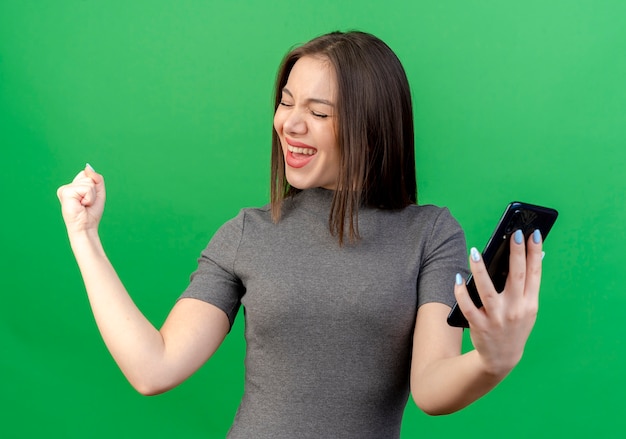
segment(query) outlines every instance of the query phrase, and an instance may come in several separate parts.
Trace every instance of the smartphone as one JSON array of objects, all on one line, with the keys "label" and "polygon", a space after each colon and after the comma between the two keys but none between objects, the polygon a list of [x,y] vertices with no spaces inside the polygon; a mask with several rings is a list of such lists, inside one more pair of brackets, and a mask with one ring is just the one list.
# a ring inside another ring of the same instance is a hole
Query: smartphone
[{"label": "smartphone", "polygon": [[[519,229],[523,231],[526,242],[535,229],[540,229],[544,242],[556,220],[559,213],[554,209],[521,202],[512,202],[507,206],[483,252],[482,257],[495,288],[499,293],[503,291],[509,270],[509,259],[510,239],[512,234]],[[455,327],[469,328],[469,324],[456,302],[447,319],[448,324]],[[466,281],[466,285],[471,298],[477,307],[481,307],[482,303],[471,274]]]}]

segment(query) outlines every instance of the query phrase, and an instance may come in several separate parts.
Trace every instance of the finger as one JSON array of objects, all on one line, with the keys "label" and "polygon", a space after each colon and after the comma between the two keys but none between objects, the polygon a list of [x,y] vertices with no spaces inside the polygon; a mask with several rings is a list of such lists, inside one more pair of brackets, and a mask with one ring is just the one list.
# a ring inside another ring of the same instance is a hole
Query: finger
[{"label": "finger", "polygon": [[98,184],[103,182],[103,176],[95,171],[91,165],[87,163],[84,169],[79,172],[75,177],[72,182],[78,182],[86,178],[91,179],[94,183]]},{"label": "finger", "polygon": [[91,204],[95,196],[95,185],[91,179],[84,178],[76,182],[59,187],[57,191],[57,195],[62,204],[70,200],[77,200],[81,205]]},{"label": "finger", "polygon": [[94,185],[94,179],[87,174],[88,170],[86,166],[86,168],[77,173],[70,183],[62,186],[57,190],[57,195],[60,199],[69,197],[72,198],[77,198],[77,193],[80,193],[80,198],[82,198],[82,192],[84,192],[84,189],[78,189],[81,187],[88,187]]},{"label": "finger", "polygon": [[527,245],[528,249],[527,254],[527,269],[525,289],[525,294],[532,298],[538,298],[542,273],[542,261],[544,253],[542,250],[542,238],[540,230],[535,230],[529,239]]},{"label": "finger", "polygon": [[96,172],[92,166],[88,163],[87,163],[84,170],[85,175],[90,178],[95,184],[95,190],[97,195],[104,197],[105,193],[104,179],[102,175]]},{"label": "finger", "polygon": [[63,201],[63,192],[66,186],[65,185],[61,185],[57,190],[56,194],[59,201]]},{"label": "finger", "polygon": [[94,169],[89,163],[86,163],[84,171],[83,169],[84,174],[93,180],[96,184],[100,183],[103,179],[102,175],[98,174]]},{"label": "finger", "polygon": [[465,283],[461,275],[461,274],[456,273],[454,292],[457,303],[462,313],[465,317],[471,327],[479,325],[483,316],[479,308],[476,307],[470,296]]},{"label": "finger", "polygon": [[105,194],[104,179],[102,175],[97,173],[90,164],[86,164],[85,169],[81,170],[74,178],[71,184],[63,186],[57,190],[57,195],[61,201],[66,197],[71,197],[78,200],[82,206],[89,206],[93,205],[98,197],[102,197],[104,200]]},{"label": "finger", "polygon": [[526,251],[524,241],[524,233],[519,229],[514,232],[510,238],[509,269],[509,273],[506,280],[505,289],[509,295],[519,297],[523,296],[526,279]]},{"label": "finger", "polygon": [[483,261],[482,256],[474,246],[470,251],[470,267],[477,290],[484,307],[485,307],[487,314],[493,305],[492,304],[497,297],[498,293],[495,288]]},{"label": "finger", "polygon": [[72,183],[77,183],[82,181],[87,178],[88,178],[84,170],[81,170],[74,178],[72,181]]},{"label": "finger", "polygon": [[88,207],[93,205],[96,200],[97,196],[96,191],[96,186],[93,182],[90,184],[81,187],[87,189],[82,193],[83,195],[81,201],[81,205]]}]

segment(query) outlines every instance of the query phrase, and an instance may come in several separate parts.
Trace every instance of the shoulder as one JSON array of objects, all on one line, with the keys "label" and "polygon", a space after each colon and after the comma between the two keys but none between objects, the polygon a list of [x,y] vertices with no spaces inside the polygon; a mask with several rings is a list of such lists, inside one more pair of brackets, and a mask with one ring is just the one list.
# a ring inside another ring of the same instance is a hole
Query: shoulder
[{"label": "shoulder", "polygon": [[221,248],[228,244],[232,245],[238,243],[242,238],[246,230],[251,226],[262,224],[267,224],[271,223],[271,218],[269,205],[259,207],[253,207],[243,208],[233,217],[227,220],[218,227],[210,240],[209,247],[217,247]]},{"label": "shoulder", "polygon": [[404,214],[406,215],[410,230],[414,232],[414,236],[420,236],[421,243],[427,251],[432,251],[443,246],[450,245],[455,242],[454,246],[459,248],[464,249],[465,245],[465,238],[464,233],[460,224],[453,216],[448,208],[432,205],[411,205],[404,209]]},{"label": "shoulder", "polygon": [[441,218],[445,219],[452,218],[452,216],[448,208],[431,204],[417,205],[413,204],[406,207],[405,210],[409,214],[417,217],[426,218],[432,219],[433,221]]},{"label": "shoulder", "polygon": [[425,205],[410,205],[399,211],[390,211],[386,214],[388,221],[413,229],[418,228],[424,233],[429,233],[447,231],[454,232],[460,229],[459,223],[452,215],[450,211],[447,207],[442,207],[430,204]]},{"label": "shoulder", "polygon": [[269,204],[259,207],[251,207],[241,208],[237,214],[237,215],[226,221],[221,228],[232,228],[243,229],[247,223],[253,222],[254,223],[259,223],[272,222],[271,215],[270,205]]},{"label": "shoulder", "polygon": [[236,216],[233,217],[222,224],[213,236],[212,241],[225,242],[230,242],[239,246],[242,240],[248,240],[252,237],[258,239],[272,230],[275,226],[271,217],[271,211],[269,205],[258,207],[248,207],[240,209]]},{"label": "shoulder", "polygon": [[442,228],[440,227],[449,228],[460,228],[458,221],[453,216],[447,207],[442,207],[430,204],[425,205],[412,205],[407,207],[407,209],[411,215],[423,221],[427,221],[433,225],[433,227]]}]

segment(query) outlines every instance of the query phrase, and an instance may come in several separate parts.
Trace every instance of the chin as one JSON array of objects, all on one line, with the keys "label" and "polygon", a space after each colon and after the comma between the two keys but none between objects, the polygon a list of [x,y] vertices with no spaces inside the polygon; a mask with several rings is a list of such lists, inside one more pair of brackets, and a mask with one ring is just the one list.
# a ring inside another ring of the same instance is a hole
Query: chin
[{"label": "chin", "polygon": [[336,188],[336,182],[332,182],[328,177],[320,175],[314,176],[307,172],[300,172],[287,168],[286,171],[286,177],[287,181],[291,187],[302,190],[316,188]]},{"label": "chin", "polygon": [[315,187],[315,186],[305,184],[298,182],[297,181],[293,182],[288,179],[289,180],[287,180],[290,186],[296,189],[303,190],[309,189]]},{"label": "chin", "polygon": [[306,178],[299,178],[298,176],[288,175],[291,173],[287,172],[286,177],[287,181],[291,187],[302,190],[308,189],[314,187]]}]

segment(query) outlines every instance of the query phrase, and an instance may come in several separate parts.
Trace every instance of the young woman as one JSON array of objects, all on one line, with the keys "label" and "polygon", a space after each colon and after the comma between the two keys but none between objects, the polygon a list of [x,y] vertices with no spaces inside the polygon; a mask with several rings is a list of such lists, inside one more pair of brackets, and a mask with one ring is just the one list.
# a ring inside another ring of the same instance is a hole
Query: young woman
[{"label": "young woman", "polygon": [[[161,393],[181,383],[212,356],[230,329],[241,305],[245,308],[246,365],[245,392],[228,437],[282,438],[329,437],[379,438],[399,436],[403,411],[410,392],[416,404],[428,414],[446,414],[463,408],[492,389],[518,363],[536,317],[541,271],[541,237],[537,232],[525,243],[520,231],[512,236],[509,279],[501,295],[495,291],[477,250],[471,249],[470,265],[485,307],[475,308],[465,288],[466,248],[462,230],[445,208],[417,206],[411,100],[406,75],[396,55],[381,41],[368,33],[333,33],[319,37],[287,54],[280,68],[276,86],[270,205],[257,209],[246,209],[219,229],[201,256],[190,283],[158,331],[138,311],[105,255],[97,231],[105,200],[104,178],[88,166],[58,192],[71,245],[81,270],[97,324],[108,347],[125,376],[138,391],[147,395]],[[461,355],[462,330],[448,326],[445,319],[456,298],[469,323],[475,349]]]}]

